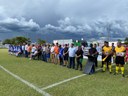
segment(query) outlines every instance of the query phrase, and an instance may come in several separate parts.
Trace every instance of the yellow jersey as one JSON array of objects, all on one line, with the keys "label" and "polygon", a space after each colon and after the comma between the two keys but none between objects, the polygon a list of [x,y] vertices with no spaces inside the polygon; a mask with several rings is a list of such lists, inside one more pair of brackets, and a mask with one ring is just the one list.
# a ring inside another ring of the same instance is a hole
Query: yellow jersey
[{"label": "yellow jersey", "polygon": [[116,56],[124,56],[125,55],[124,51],[125,53],[126,49],[124,46],[118,47],[118,46],[115,48]]},{"label": "yellow jersey", "polygon": [[125,52],[126,48],[125,50],[125,47],[122,46],[120,47],[117,46],[115,49],[116,54],[117,53],[120,52]]},{"label": "yellow jersey", "polygon": [[110,46],[106,47],[105,45],[103,48],[104,55],[105,53],[107,55],[111,53],[112,49],[112,47]]}]

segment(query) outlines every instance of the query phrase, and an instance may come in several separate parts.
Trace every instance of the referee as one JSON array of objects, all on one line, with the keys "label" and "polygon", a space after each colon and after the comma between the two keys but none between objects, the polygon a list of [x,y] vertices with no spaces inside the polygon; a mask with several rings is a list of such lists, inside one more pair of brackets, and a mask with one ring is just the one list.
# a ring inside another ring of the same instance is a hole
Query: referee
[{"label": "referee", "polygon": [[125,47],[121,45],[121,42],[119,42],[118,41],[117,46],[115,49],[115,53],[116,57],[115,61],[116,65],[116,70],[115,75],[118,74],[119,69],[121,69],[121,73],[123,77],[125,77],[124,72],[125,56],[126,49],[125,48]]}]

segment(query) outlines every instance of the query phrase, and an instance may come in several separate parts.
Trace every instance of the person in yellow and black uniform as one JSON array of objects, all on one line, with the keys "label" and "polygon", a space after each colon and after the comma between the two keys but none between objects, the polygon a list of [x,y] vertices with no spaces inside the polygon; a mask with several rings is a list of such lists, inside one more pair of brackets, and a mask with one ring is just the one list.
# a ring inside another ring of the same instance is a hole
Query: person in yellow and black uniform
[{"label": "person in yellow and black uniform", "polygon": [[106,70],[107,65],[108,63],[109,72],[112,73],[111,59],[112,54],[113,52],[112,51],[112,47],[110,47],[108,42],[106,41],[105,40],[105,44],[103,48],[102,49],[102,55],[103,53],[102,58],[103,63],[104,61],[103,66],[103,72],[107,71]]},{"label": "person in yellow and black uniform", "polygon": [[121,45],[121,42],[119,42],[118,41],[117,46],[115,49],[115,53],[116,57],[115,61],[116,65],[116,71],[115,75],[118,74],[119,69],[121,68],[121,72],[123,77],[126,76],[124,74],[124,70],[125,58],[125,54],[126,50],[124,46]]}]

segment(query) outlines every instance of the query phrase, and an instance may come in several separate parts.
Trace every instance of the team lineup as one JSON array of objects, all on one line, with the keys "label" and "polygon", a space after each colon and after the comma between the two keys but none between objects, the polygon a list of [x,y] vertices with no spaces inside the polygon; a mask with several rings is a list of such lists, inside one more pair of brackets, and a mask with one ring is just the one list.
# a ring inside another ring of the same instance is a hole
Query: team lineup
[{"label": "team lineup", "polygon": [[[73,68],[73,69],[77,70],[79,69],[81,71],[86,70],[84,69],[89,70],[89,72],[87,73],[91,74],[95,72],[95,67],[98,67],[98,59],[97,59],[99,55],[102,55],[102,72],[105,72],[107,68],[108,69],[110,74],[113,72],[115,76],[116,75],[120,72],[118,71],[121,70],[121,73],[123,77],[125,77],[124,68],[125,62],[127,62],[128,60],[128,46],[121,43],[122,42],[117,42],[117,46],[113,46],[115,45],[113,43],[111,47],[109,44],[109,42],[105,41],[103,46],[99,46],[99,44],[90,44],[88,51],[85,55],[85,51],[87,47],[83,46],[85,45],[78,46],[74,46],[73,42],[71,45],[67,44],[63,45],[59,45],[58,43],[50,45],[51,44],[38,45],[40,44],[27,44],[13,45],[9,45],[9,54],[13,54],[17,56],[17,57],[21,56],[31,59],[29,60],[35,59],[42,60],[45,62],[56,64],[58,64],[65,67],[69,68]],[[90,69],[85,68],[85,69],[83,67],[82,61],[83,61],[84,56],[86,56],[88,57],[88,61],[92,62],[92,64],[93,65],[89,65],[90,67]],[[114,64],[115,63],[116,65],[115,70],[116,71],[112,70],[112,59]],[[92,56],[91,59],[88,56]]]}]

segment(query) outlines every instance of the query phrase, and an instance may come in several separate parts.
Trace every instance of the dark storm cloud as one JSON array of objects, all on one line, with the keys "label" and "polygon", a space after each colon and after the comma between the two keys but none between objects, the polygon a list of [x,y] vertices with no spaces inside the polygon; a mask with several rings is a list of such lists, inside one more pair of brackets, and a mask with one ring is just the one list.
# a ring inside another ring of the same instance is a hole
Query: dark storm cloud
[{"label": "dark storm cloud", "polygon": [[12,18],[5,18],[7,19],[0,20],[0,31],[2,31],[3,33],[3,31],[18,32],[25,32],[23,31],[34,32],[35,31],[36,32],[40,30],[40,26],[33,21],[32,19],[28,21],[27,21],[23,18],[19,20],[20,19]]},{"label": "dark storm cloud", "polygon": [[[77,37],[82,37],[80,36],[85,35],[90,38],[95,37],[107,36],[108,30],[114,38],[114,36],[120,36],[122,37],[127,36],[128,32],[128,11],[128,1],[126,0],[74,0],[10,0],[12,1],[6,0],[0,0],[0,32],[12,32],[16,31],[18,32],[29,31],[36,32],[40,33],[44,35],[54,34],[59,34],[60,37],[71,35],[73,39],[76,35],[80,35]],[[7,19],[10,18],[9,20]],[[21,19],[24,18],[26,19]],[[9,21],[11,22],[6,22]]]},{"label": "dark storm cloud", "polygon": [[94,21],[90,23],[86,24],[74,24],[72,19],[71,19],[67,17],[68,18],[66,18],[63,20],[59,20],[58,22],[59,26],[54,26],[50,24],[49,24],[44,27],[42,32],[49,32],[49,30],[51,30],[55,32],[62,32],[67,34],[69,33],[73,33],[79,35],[86,35],[90,37],[101,37],[101,36],[103,37],[108,35],[108,32],[110,32],[110,35],[113,36],[123,37],[128,35],[128,22],[120,20],[110,20],[104,21],[106,20],[100,20]]}]

